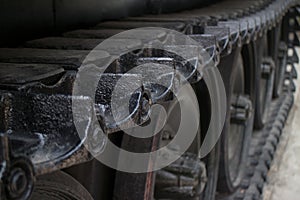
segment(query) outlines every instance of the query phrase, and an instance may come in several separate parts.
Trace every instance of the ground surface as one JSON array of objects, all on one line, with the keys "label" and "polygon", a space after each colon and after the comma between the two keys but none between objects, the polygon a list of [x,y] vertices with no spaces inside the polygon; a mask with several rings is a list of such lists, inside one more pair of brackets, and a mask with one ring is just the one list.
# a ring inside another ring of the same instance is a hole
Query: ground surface
[{"label": "ground surface", "polygon": [[[300,79],[300,64],[296,65],[298,73],[298,79],[296,83],[295,103],[293,107],[288,120],[280,141],[272,166],[268,175],[267,183],[265,187],[264,194],[264,200],[300,200]],[[296,49],[298,50],[298,55],[300,55],[300,49]]]}]

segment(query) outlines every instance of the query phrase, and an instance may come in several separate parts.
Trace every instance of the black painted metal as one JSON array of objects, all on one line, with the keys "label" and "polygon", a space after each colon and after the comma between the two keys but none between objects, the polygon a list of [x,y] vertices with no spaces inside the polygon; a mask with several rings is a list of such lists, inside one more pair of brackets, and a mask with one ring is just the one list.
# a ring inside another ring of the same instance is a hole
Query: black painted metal
[{"label": "black painted metal", "polygon": [[187,1],[177,0],[166,1],[148,0],[131,0],[125,1],[113,0],[109,1],[101,0],[75,0],[70,3],[69,1],[61,0],[48,0],[42,1],[32,0],[24,2],[4,0],[1,2],[0,13],[0,23],[1,27],[0,34],[0,45],[7,45],[16,44],[23,40],[50,34],[55,35],[60,32],[76,28],[77,27],[85,27],[94,25],[102,20],[117,19],[131,16],[135,16],[150,13],[157,13],[183,10],[184,9],[189,9],[213,3],[207,0],[191,0]]},{"label": "black painted metal", "polygon": [[[149,15],[137,19],[131,18],[127,20],[102,23],[97,25],[93,30],[79,30],[66,33],[61,37],[46,38],[28,42],[21,48],[0,48],[0,55],[0,107],[1,157],[0,170],[8,173],[1,174],[1,197],[10,199],[11,195],[28,196],[31,191],[30,184],[24,187],[30,188],[23,194],[22,188],[16,187],[14,182],[25,182],[22,170],[26,172],[28,183],[32,183],[35,175],[43,174],[82,163],[91,160],[91,155],[79,143],[79,139],[73,123],[71,105],[71,94],[76,71],[88,53],[97,43],[110,36],[123,30],[143,26],[155,26],[175,29],[189,35],[208,51],[210,56],[206,62],[214,61],[216,66],[221,59],[226,59],[241,46],[257,40],[281,21],[288,8],[296,5],[297,1],[291,0],[265,0],[245,1],[229,0],[202,8],[159,16]],[[77,17],[72,18],[67,15],[64,19],[67,21],[60,20],[64,11],[70,9],[66,14],[71,14],[75,12],[77,16],[83,19],[82,14],[90,9],[98,11],[98,6],[81,7],[82,1],[65,7],[64,2],[52,0],[47,3],[52,5],[50,10],[46,2],[42,7],[40,3],[33,4],[48,11],[35,23],[39,24],[46,19],[45,26],[59,29],[78,21]],[[119,198],[139,199],[147,197],[152,193],[153,177],[151,173],[138,176],[122,174],[117,179],[122,186],[127,179],[133,181],[124,188],[116,188],[118,195],[125,194]],[[111,91],[115,81],[123,75],[116,72],[117,61],[112,66],[109,73],[102,75],[96,96],[96,105],[107,107],[109,100],[104,98],[112,95],[106,91]],[[106,133],[118,132],[122,126],[127,127],[132,125],[125,123],[116,127],[116,123],[109,120],[111,114],[109,106],[103,113],[98,112],[98,118]],[[136,98],[131,106],[137,108],[135,113],[130,113],[130,117],[140,124],[148,121],[141,113],[146,113],[150,110],[143,110],[144,98]],[[127,72],[128,65],[140,62],[155,61],[155,57],[145,58],[146,53],[140,57],[133,57],[133,61],[124,56],[120,60],[122,72]],[[146,89],[160,90],[152,86],[151,88],[143,87],[135,93],[137,97],[146,96],[148,102],[156,102],[169,100],[169,98],[159,98],[153,95]],[[150,7],[156,9],[158,4],[161,9],[155,12],[177,10],[176,6],[165,10],[164,5],[169,5],[168,1],[162,2],[150,1]],[[138,192],[134,198],[130,198],[131,193],[127,189],[134,186],[135,181],[145,187]],[[157,144],[157,138],[143,143],[139,148],[149,150]],[[145,2],[141,1],[133,3],[127,7],[134,10],[138,7],[146,8]],[[110,13],[106,13],[108,18],[120,5],[109,1]],[[102,58],[108,57],[114,50],[109,48],[102,50]],[[96,15],[90,15],[92,23],[102,19],[101,12]],[[287,62],[291,64],[300,60],[295,53]],[[77,97],[87,107],[94,104],[84,98]],[[283,40],[290,43],[287,45],[298,44],[297,40],[290,41],[283,33]],[[163,52],[160,57],[176,59],[177,57]],[[297,17],[297,10],[291,9],[288,17]],[[197,74],[192,74],[197,77],[190,80],[192,84],[198,81],[202,78]],[[122,145],[136,144],[135,140],[129,140]],[[60,144],[62,148],[58,150],[52,146],[56,143]],[[247,190],[246,196],[252,194],[252,185]],[[184,5],[190,8],[196,2],[192,1]],[[33,18],[29,17],[24,19],[23,26]],[[288,77],[296,78],[295,72],[291,71]],[[287,31],[290,25],[285,23],[282,27]],[[11,162],[13,167],[17,165],[17,169],[11,168],[6,164]],[[285,91],[292,89],[292,78],[290,87],[284,87]],[[162,39],[165,33],[161,33],[157,36]],[[135,41],[134,45],[139,46],[141,41]],[[190,70],[186,70],[187,76],[191,77]],[[6,6],[13,5],[14,1],[6,4]],[[17,27],[10,27],[9,33]],[[103,6],[102,1],[95,4]],[[177,2],[181,9],[182,2]],[[123,16],[129,13],[118,13]],[[144,10],[140,9],[136,14]],[[15,38],[16,34],[10,34]],[[144,40],[150,40],[146,36]],[[96,71],[91,75],[97,75]],[[27,28],[32,30],[32,26]],[[20,74],[20,70],[25,72]],[[140,76],[135,74],[131,76]]]}]

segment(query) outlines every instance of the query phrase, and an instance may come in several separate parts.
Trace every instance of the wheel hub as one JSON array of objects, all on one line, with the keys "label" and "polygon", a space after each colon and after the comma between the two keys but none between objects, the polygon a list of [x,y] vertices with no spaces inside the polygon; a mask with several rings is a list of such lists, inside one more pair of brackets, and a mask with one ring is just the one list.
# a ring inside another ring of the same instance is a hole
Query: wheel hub
[{"label": "wheel hub", "polygon": [[251,117],[252,113],[252,103],[248,96],[244,95],[235,95],[232,97],[231,110],[231,122],[237,124],[243,124]]}]

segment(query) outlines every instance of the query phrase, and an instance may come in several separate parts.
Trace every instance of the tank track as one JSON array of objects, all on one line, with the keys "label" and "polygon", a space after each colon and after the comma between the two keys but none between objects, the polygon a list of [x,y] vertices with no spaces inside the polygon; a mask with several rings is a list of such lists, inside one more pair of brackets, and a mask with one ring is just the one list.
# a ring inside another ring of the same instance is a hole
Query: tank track
[{"label": "tank track", "polygon": [[219,195],[218,199],[238,200],[257,200],[262,199],[264,184],[267,180],[267,175],[271,165],[278,144],[286,121],[288,117],[289,112],[292,107],[294,98],[292,92],[286,92],[278,99],[272,102],[271,107],[269,114],[269,120],[263,130],[256,132],[254,132],[251,141],[248,157],[246,174],[242,181],[240,188],[236,193],[229,197],[223,198]]},{"label": "tank track", "polygon": [[[39,156],[35,153],[48,147],[45,146],[62,140],[62,135],[50,138],[46,142],[41,140],[42,136],[35,134],[28,134],[33,130],[38,131],[46,130],[50,132],[56,130],[67,131],[70,136],[68,146],[56,153],[55,162],[51,159],[41,163],[36,163],[32,160],[23,161],[35,175],[40,175],[88,161],[93,157],[78,142],[75,128],[72,124],[71,97],[71,86],[76,76],[76,71],[80,66],[86,55],[104,39],[128,29],[143,27],[162,27],[176,30],[188,35],[195,40],[209,52],[210,56],[205,63],[213,62],[216,67],[221,59],[232,52],[236,48],[255,40],[277,25],[285,15],[298,16],[299,12],[298,6],[299,2],[295,0],[248,0],[242,2],[237,0],[227,0],[207,7],[184,12],[128,18],[120,21],[103,22],[91,29],[73,31],[65,33],[60,37],[44,38],[26,42],[18,48],[0,48],[1,82],[1,103],[0,108],[3,119],[0,123],[1,132],[12,131],[12,127],[17,130],[28,131],[27,135],[18,134],[13,137],[6,134],[1,134],[1,147],[5,150],[2,156],[4,161],[12,164],[20,155],[30,157],[43,156],[54,152],[43,152]],[[243,181],[241,189],[231,199],[259,199],[262,191],[263,183],[278,142],[283,126],[293,102],[291,91],[295,90],[292,80],[296,75],[294,67],[291,73],[287,75],[290,81],[290,85],[286,86],[286,90],[279,99],[272,103],[269,123],[261,132],[253,134],[249,156],[249,172]],[[112,122],[107,115],[100,113],[100,120],[105,128],[106,133],[118,132],[123,126],[128,127],[132,125],[126,123],[119,126]],[[117,74],[108,74],[100,84],[99,93],[110,91],[114,85],[106,85],[107,81],[118,80],[121,75]],[[134,118],[141,124],[146,120],[139,114],[145,112],[141,102],[135,102],[132,106],[138,108],[139,113],[129,113]],[[16,149],[15,143],[28,140],[27,149]],[[293,56],[288,58],[288,64],[293,64],[299,61],[295,49]],[[32,116],[28,112],[38,111],[39,116],[34,116],[34,119],[41,119],[36,124],[31,121]],[[288,45],[291,49],[295,45],[300,45],[297,35]],[[24,70],[31,77],[18,76],[18,69]],[[113,53],[114,49],[103,49],[103,56]],[[106,94],[107,98],[98,103],[105,106],[111,94]],[[299,24],[295,23],[293,28],[300,31]],[[3,74],[8,69],[12,69],[11,74],[7,75]],[[147,91],[137,91],[138,96],[143,94]],[[120,43],[120,48],[124,48],[127,44]],[[51,88],[44,85],[56,83]],[[88,103],[84,99],[80,99],[84,103]],[[49,110],[55,113],[50,114]],[[149,39],[146,35],[144,39]],[[65,130],[67,126],[70,130]]]}]

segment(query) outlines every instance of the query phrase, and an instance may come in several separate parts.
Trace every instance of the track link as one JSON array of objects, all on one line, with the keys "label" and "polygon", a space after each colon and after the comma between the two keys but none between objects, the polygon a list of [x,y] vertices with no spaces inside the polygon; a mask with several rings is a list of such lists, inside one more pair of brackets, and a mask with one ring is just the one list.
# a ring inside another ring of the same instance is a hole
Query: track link
[{"label": "track link", "polygon": [[[151,26],[173,29],[189,35],[208,51],[211,57],[203,63],[213,63],[216,67],[222,57],[229,55],[233,49],[256,40],[279,23],[287,13],[294,17],[299,15],[298,0],[248,0],[243,2],[236,0],[227,0],[207,7],[173,14],[151,15],[125,19],[118,21],[103,22],[88,30],[77,30],[65,33],[60,37],[45,38],[27,42],[19,48],[0,48],[1,92],[1,102],[0,109],[4,119],[0,126],[2,132],[11,131],[12,127],[16,127],[25,132],[29,132],[33,129],[40,131],[39,127],[47,128],[50,133],[57,131],[66,131],[65,135],[70,135],[69,142],[72,146],[66,148],[53,164],[51,159],[39,164],[35,165],[35,171],[39,174],[43,174],[84,162],[91,159],[91,155],[78,144],[78,139],[72,124],[70,97],[72,91],[70,89],[77,71],[87,54],[100,42],[109,37],[128,29]],[[289,111],[293,103],[293,97],[292,93],[295,89],[292,79],[297,77],[294,69],[288,75],[290,84],[285,87],[285,92],[276,100],[271,105],[269,122],[263,130],[253,134],[250,151],[248,157],[248,172],[239,191],[229,199],[260,199],[264,182]],[[125,39],[131,39],[131,45],[138,46],[145,40],[149,41],[164,37],[164,32],[157,33],[155,37],[149,38],[146,32],[141,32],[144,37],[140,40],[135,40],[129,36]],[[30,141],[34,148],[29,149],[39,149],[43,144],[39,136],[23,135],[21,139]],[[107,133],[117,132],[121,128],[113,124],[103,114],[100,118],[102,124],[107,124]],[[138,109],[138,113],[129,113],[137,118],[136,121],[142,122],[140,113],[144,113],[143,108],[144,102],[135,101],[133,106]],[[31,112],[35,109],[44,114],[36,116],[48,122],[44,125],[41,119],[36,125],[34,119],[27,124],[22,123],[31,118]],[[110,97],[112,85],[103,84],[100,93]],[[108,47],[100,50],[104,59],[119,49],[111,49]],[[36,74],[31,80],[27,77],[17,76],[20,68],[25,69],[27,74]],[[288,63],[292,65],[300,60],[293,48],[293,56],[288,57]],[[36,69],[43,65],[50,65],[55,71],[40,70],[38,74]],[[49,139],[48,144],[62,140],[64,134]],[[295,34],[294,39],[288,46],[299,45],[299,40]],[[19,106],[24,99],[32,100],[32,104]],[[120,49],[126,48],[128,44],[118,41]],[[7,77],[5,74],[8,66],[14,71]],[[62,101],[69,110],[63,110],[60,106]],[[106,78],[116,80],[115,76],[108,74]],[[147,92],[142,90],[136,93],[142,96]],[[32,152],[28,152],[24,148],[24,155],[32,155]],[[295,17],[295,29],[300,27]],[[14,111],[19,109],[27,112],[22,113]],[[52,115],[48,114],[50,110],[57,112]],[[64,123],[60,127],[59,123],[62,118]],[[50,107],[54,105],[58,106],[56,110]],[[131,57],[132,60],[137,60],[137,57]],[[120,67],[125,71],[125,65]],[[18,77],[17,81],[11,77]],[[49,96],[51,92],[57,93]],[[104,106],[108,102],[102,102]],[[125,124],[128,128],[131,124]],[[50,118],[54,119],[52,124]]]},{"label": "track link", "polygon": [[271,166],[272,161],[284,127],[286,121],[289,113],[292,107],[294,99],[292,92],[286,92],[277,99],[271,103],[268,121],[265,127],[260,131],[254,132],[251,141],[251,143],[248,155],[247,168],[245,176],[242,181],[241,187],[235,194],[231,196],[223,199],[221,195],[217,199],[236,200],[257,200],[262,199],[262,195],[264,184],[267,179],[267,174]]}]

